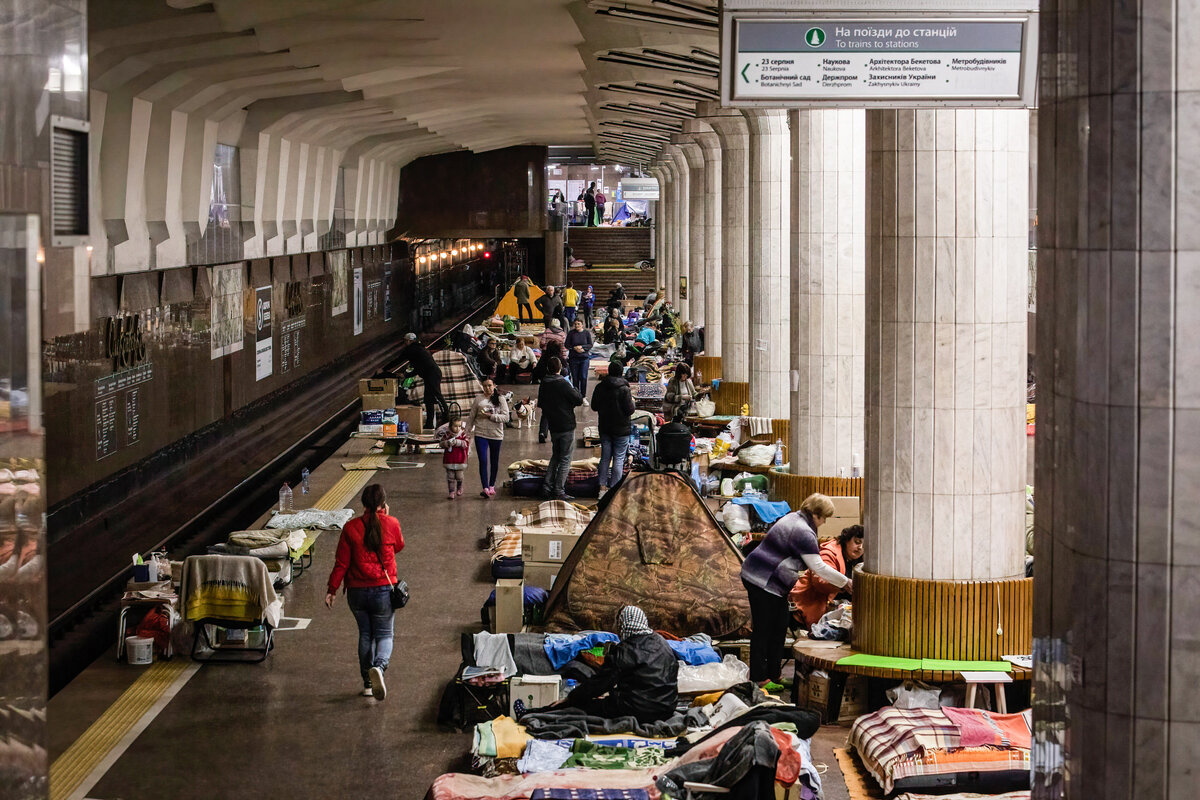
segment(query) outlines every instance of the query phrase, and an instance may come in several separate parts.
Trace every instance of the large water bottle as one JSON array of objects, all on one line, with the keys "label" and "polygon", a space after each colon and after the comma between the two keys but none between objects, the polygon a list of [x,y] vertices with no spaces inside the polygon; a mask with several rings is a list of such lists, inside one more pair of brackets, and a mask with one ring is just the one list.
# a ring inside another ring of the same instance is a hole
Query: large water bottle
[{"label": "large water bottle", "polygon": [[302,469],[301,478],[302,479],[301,486],[301,494],[307,495],[310,490],[310,472],[307,467]]},{"label": "large water bottle", "polygon": [[279,491],[279,505],[278,509],[280,513],[287,513],[293,511],[293,494],[292,490],[288,484],[284,483]]},{"label": "large water bottle", "polygon": [[777,438],[775,445],[774,466],[777,468],[782,467],[783,463],[783,445],[781,439]]}]

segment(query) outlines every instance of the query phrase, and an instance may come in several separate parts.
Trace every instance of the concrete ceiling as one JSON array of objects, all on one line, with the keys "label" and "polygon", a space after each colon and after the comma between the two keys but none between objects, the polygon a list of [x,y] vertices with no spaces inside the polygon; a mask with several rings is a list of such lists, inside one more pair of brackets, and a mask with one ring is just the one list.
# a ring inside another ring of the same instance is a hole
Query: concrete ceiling
[{"label": "concrete ceiling", "polygon": [[482,151],[522,144],[594,147],[599,161],[647,162],[681,120],[693,113],[695,101],[715,93],[716,0],[316,0],[90,0],[89,7],[91,85],[100,92],[123,92],[219,123],[226,130],[277,133],[399,163],[424,154],[464,149]]}]

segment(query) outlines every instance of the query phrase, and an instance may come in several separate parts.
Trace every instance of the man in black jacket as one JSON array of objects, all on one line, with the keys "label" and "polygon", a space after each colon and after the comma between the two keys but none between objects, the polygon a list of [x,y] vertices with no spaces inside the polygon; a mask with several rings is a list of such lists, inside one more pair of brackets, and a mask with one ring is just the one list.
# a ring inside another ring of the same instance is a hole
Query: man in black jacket
[{"label": "man in black jacket", "polygon": [[400,359],[408,361],[422,379],[424,386],[424,403],[426,410],[425,428],[437,428],[437,423],[434,411],[435,402],[440,409],[444,419],[449,419],[449,409],[440,388],[442,376],[441,371],[431,354],[418,339],[415,333],[410,332],[404,337],[408,343],[401,351]]},{"label": "man in black jacket", "polygon": [[611,292],[607,304],[607,308],[615,308],[623,311],[623,304],[626,298],[626,294],[622,284],[618,282],[615,287]]},{"label": "man in black jacket", "polygon": [[599,469],[600,497],[622,480],[632,429],[630,418],[635,407],[628,381],[623,377],[623,368],[620,362],[615,360],[609,363],[608,373],[600,381],[594,390],[591,405],[599,418],[598,426],[601,445],[601,455]]},{"label": "man in black jacket", "polygon": [[565,493],[565,488],[575,444],[576,419],[574,409],[583,403],[582,395],[561,374],[561,363],[558,358],[552,357],[547,360],[547,374],[539,387],[537,404],[547,425],[552,443],[552,453],[543,487],[543,496],[552,499],[570,500],[575,499]]},{"label": "man in black jacket", "polygon": [[570,707],[582,709],[589,715],[610,719],[632,716],[644,724],[667,719],[676,714],[678,659],[666,641],[651,629],[645,613],[637,606],[625,606],[619,611],[616,628],[621,641],[608,647],[603,664],[595,676],[582,682],[561,703],[528,711],[532,713],[554,712],[555,708]]},{"label": "man in black jacket", "polygon": [[558,295],[555,286],[548,286],[544,295],[535,301],[535,306],[544,314],[544,324],[548,329],[555,318],[560,319],[561,326],[566,328],[566,317],[562,298]]}]

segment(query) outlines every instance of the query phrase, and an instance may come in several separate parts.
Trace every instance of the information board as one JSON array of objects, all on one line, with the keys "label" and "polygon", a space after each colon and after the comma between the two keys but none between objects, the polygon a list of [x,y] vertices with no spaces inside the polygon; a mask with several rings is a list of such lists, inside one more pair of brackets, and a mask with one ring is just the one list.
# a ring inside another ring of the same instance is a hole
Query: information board
[{"label": "information board", "polygon": [[1018,14],[1003,16],[799,16],[759,14],[725,15],[722,42],[722,94],[724,103],[735,106],[978,106],[980,107],[1032,105],[1036,74],[1036,15]]}]

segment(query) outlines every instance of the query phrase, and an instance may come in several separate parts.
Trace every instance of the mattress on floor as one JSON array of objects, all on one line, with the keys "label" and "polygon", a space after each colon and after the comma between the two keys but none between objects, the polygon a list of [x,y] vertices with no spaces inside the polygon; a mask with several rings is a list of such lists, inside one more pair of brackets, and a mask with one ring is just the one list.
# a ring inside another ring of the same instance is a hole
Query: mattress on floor
[{"label": "mattress on floor", "polygon": [[[851,729],[849,744],[856,750],[864,765],[887,794],[895,790],[956,789],[970,791],[1001,792],[1028,788],[1030,765],[1029,737],[999,737],[1013,744],[964,747],[963,731],[951,716],[941,709],[898,709],[889,707],[857,719]],[[1011,729],[1013,719],[1022,715],[994,715],[981,711],[970,712],[985,724],[994,716],[997,731]],[[967,741],[974,746],[973,733],[969,732]]]}]

